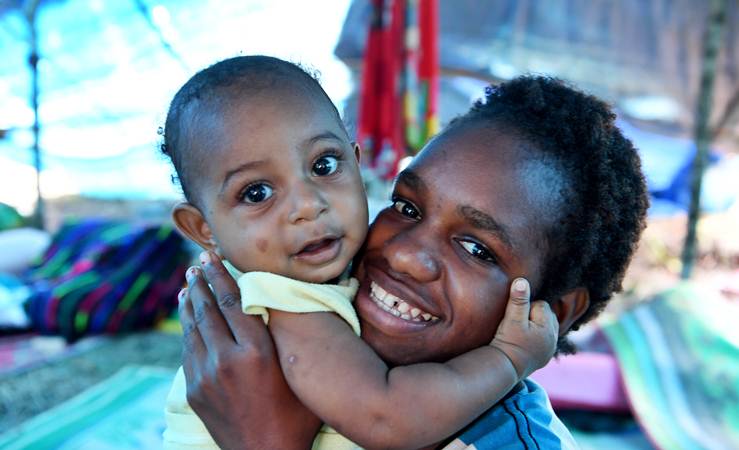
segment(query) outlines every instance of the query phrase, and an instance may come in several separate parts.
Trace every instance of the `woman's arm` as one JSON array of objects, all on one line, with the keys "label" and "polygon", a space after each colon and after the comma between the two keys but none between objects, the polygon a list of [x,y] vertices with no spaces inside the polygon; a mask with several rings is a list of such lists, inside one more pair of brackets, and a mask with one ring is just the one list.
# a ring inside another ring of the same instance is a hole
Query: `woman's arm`
[{"label": "woman's arm", "polygon": [[544,365],[553,354],[557,338],[557,322],[548,307],[535,304],[530,317],[529,290],[527,282],[524,291],[513,290],[499,332],[505,330],[506,340],[502,346],[497,346],[497,341],[454,358],[444,364],[432,363],[417,364],[390,369],[338,316],[330,313],[295,314],[271,310],[270,329],[277,347],[284,374],[292,390],[315,413],[339,432],[363,447],[400,448],[416,448],[437,442],[456,432],[493,405],[532,370]]},{"label": "woman's arm", "polygon": [[309,449],[320,424],[320,420],[301,404],[288,387],[282,374],[270,334],[259,317],[243,315],[238,287],[218,258],[205,253],[201,255],[202,270],[192,267],[187,274],[189,287],[187,298],[180,303],[179,312],[184,334],[183,367],[187,382],[187,400],[218,444],[224,449],[249,448]]}]

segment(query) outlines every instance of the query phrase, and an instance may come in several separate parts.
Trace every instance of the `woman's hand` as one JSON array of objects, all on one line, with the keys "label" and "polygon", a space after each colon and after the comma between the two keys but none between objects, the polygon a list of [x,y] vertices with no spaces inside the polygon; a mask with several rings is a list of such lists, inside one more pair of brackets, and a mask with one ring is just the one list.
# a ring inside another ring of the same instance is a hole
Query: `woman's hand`
[{"label": "woman's hand", "polygon": [[187,271],[188,289],[181,297],[179,312],[184,334],[183,367],[187,383],[187,401],[202,420],[217,443],[223,448],[309,448],[320,425],[319,419],[303,406],[290,390],[284,379],[270,334],[259,316],[247,316],[242,312],[239,290],[235,281],[226,270],[218,257],[209,252],[203,252],[200,257],[202,268],[192,267]]}]

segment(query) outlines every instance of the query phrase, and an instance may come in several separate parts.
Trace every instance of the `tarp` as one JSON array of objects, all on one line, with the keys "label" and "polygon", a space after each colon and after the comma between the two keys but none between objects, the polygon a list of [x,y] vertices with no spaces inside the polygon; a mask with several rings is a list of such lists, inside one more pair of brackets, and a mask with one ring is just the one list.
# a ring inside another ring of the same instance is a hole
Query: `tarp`
[{"label": "tarp", "polygon": [[[308,2],[295,2],[291,0],[253,0],[246,2],[223,0],[141,0],[119,1],[91,0],[41,0],[38,14],[41,147],[43,157],[42,191],[46,197],[77,193],[107,197],[144,198],[175,198],[180,194],[171,184],[169,163],[158,152],[158,128],[163,125],[168,103],[179,87],[196,71],[224,58],[242,54],[270,54],[302,63],[319,72],[329,95],[338,103],[349,89],[345,66],[332,53],[348,4],[345,0],[325,0],[326,8],[317,8]],[[31,79],[28,61],[28,28],[19,5],[26,0],[0,1],[0,131],[0,159],[0,200],[28,211],[28,205],[35,197],[35,175],[31,156],[33,112],[30,106]]]},{"label": "tarp", "polygon": [[[440,2],[440,62],[445,73],[464,73],[488,79],[506,79],[524,71],[557,75],[618,103],[645,96],[661,98],[652,108],[662,108],[664,117],[672,117],[684,133],[692,131],[702,58],[702,42],[711,2],[692,0],[553,0],[544,2],[535,0],[457,0]],[[719,55],[712,118],[714,124],[720,121],[732,101],[739,101],[739,2],[729,1],[722,49]],[[367,0],[354,0],[351,6],[335,53],[350,64],[358,63],[364,50],[370,11]],[[738,113],[733,125],[739,122]]]}]

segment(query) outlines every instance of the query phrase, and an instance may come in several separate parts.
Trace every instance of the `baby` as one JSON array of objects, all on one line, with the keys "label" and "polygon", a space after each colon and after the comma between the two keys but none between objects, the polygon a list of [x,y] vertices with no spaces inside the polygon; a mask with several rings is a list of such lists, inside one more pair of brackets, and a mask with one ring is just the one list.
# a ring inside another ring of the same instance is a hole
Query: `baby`
[{"label": "baby", "polygon": [[[359,169],[359,147],[351,142],[335,107],[316,80],[295,64],[264,56],[244,56],[224,60],[196,74],[175,94],[166,120],[164,152],[172,159],[187,201],[176,206],[172,217],[180,231],[204,248],[213,251],[231,264],[241,290],[244,312],[262,315],[272,334],[288,384],[302,402],[329,426],[317,436],[314,448],[390,447],[415,448],[439,442],[464,426],[505,396],[518,382],[551,359],[557,340],[557,322],[547,308],[531,308],[531,318],[516,316],[510,304],[492,343],[444,362],[389,367],[359,337],[359,322],[351,303],[358,286],[348,275],[352,259],[362,246],[368,229],[367,203]],[[166,405],[167,428],[164,437],[167,448],[217,448],[203,425],[187,404],[184,375],[180,369]],[[438,318],[418,304],[411,304],[377,286],[370,287],[374,301],[407,327],[431,326]],[[525,280],[515,280],[512,288],[525,295],[529,287]],[[501,330],[513,328],[519,332],[501,336]]]}]

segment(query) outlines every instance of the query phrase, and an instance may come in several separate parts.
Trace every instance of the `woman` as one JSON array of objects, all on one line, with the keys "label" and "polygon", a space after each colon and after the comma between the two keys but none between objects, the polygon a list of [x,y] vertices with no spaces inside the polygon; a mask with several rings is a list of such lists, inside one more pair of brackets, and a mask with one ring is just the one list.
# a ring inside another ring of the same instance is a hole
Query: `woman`
[{"label": "woman", "polygon": [[[354,271],[361,284],[355,303],[361,321],[362,338],[390,365],[443,360],[489,342],[502,318],[511,279],[527,277],[536,296],[548,300],[560,324],[561,350],[568,350],[565,334],[596,315],[619,286],[643,226],[647,202],[645,186],[636,150],[614,125],[615,116],[604,103],[549,78],[521,77],[487,91],[486,97],[432,140],[397,179],[391,205],[377,216]],[[238,290],[219,262],[202,265],[213,294],[200,274],[190,280],[189,299],[179,307],[185,335],[184,367],[188,383],[188,400],[222,447],[308,448],[319,425],[317,419],[298,403],[285,384],[268,331],[259,321],[241,314]],[[542,390],[528,379],[471,425],[446,441],[456,448],[469,444],[493,446],[516,445],[543,448],[569,448],[575,443],[553,414]],[[411,297],[441,320],[411,327],[394,319],[371,300],[372,283],[399,297]]]}]

